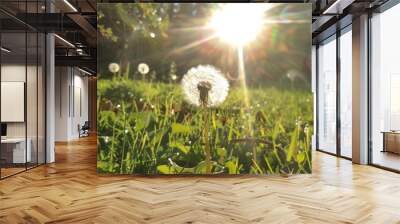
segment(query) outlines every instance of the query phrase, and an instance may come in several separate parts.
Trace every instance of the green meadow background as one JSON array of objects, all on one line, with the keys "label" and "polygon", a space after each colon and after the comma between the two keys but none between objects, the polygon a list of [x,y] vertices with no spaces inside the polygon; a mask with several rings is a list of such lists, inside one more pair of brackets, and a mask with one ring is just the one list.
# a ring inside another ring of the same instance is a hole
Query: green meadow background
[{"label": "green meadow background", "polygon": [[[98,139],[97,168],[99,173],[156,175],[161,174],[206,174],[203,133],[204,118],[202,109],[188,104],[184,99],[180,84],[183,75],[191,68],[201,64],[214,66],[225,74],[230,84],[229,94],[221,106],[209,109],[208,129],[212,159],[212,174],[288,174],[311,173],[311,138],[313,131],[313,99],[311,91],[311,23],[283,23],[269,24],[257,38],[244,49],[244,60],[248,90],[249,107],[245,106],[244,91],[237,79],[238,60],[234,49],[218,40],[211,40],[194,47],[185,47],[199,39],[206,38],[210,31],[196,28],[205,24],[212,14],[222,4],[177,3],[171,4],[159,3],[119,4],[99,4],[98,15],[98,25],[100,33],[98,41],[98,59],[99,63],[98,90]],[[276,20],[311,21],[311,10],[309,4],[276,4],[268,13],[269,18]],[[137,69],[139,63],[146,63],[151,70],[143,76]],[[110,62],[120,65],[118,71],[109,71]]]}]

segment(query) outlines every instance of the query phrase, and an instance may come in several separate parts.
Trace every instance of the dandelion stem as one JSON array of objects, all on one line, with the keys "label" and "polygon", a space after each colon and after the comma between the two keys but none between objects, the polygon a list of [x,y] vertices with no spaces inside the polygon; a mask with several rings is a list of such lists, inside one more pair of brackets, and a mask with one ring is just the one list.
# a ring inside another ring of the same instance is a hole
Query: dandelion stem
[{"label": "dandelion stem", "polygon": [[205,147],[206,163],[206,173],[209,174],[211,173],[211,153],[209,141],[208,119],[209,120],[208,115],[209,117],[208,108],[208,93],[211,88],[211,84],[207,82],[201,82],[198,84],[198,88],[200,92],[200,100],[203,110],[204,126],[203,131],[203,135]]},{"label": "dandelion stem", "polygon": [[123,167],[125,151],[126,136],[127,134],[125,130],[126,130],[126,117],[125,108],[123,105],[124,120],[124,124],[123,128],[124,132],[123,137],[123,143],[121,159],[120,164],[120,174],[123,174]]},{"label": "dandelion stem", "polygon": [[207,174],[211,173],[211,154],[209,142],[208,119],[208,110],[205,106],[204,108],[204,113],[203,111],[204,119],[204,141],[205,145],[206,163],[206,172]]}]

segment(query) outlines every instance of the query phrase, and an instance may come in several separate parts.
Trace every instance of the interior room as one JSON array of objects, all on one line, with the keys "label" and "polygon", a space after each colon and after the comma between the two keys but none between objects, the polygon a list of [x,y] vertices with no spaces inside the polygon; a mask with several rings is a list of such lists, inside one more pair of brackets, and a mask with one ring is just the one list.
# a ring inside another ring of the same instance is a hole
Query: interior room
[{"label": "interior room", "polygon": [[0,0],[0,117],[1,133],[0,156],[0,223],[341,223],[400,223],[400,217],[400,87],[399,40],[400,2],[396,0],[306,0],[230,3],[175,2],[167,3],[120,0]]},{"label": "interior room", "polygon": [[398,99],[400,92],[400,67],[396,61],[395,56],[399,49],[398,44],[394,44],[400,36],[399,32],[394,32],[392,28],[394,21],[400,20],[400,6],[397,5],[392,8],[380,14],[374,14],[371,20],[372,40],[371,46],[372,56],[372,71],[371,75],[372,80],[371,91],[371,115],[372,163],[381,166],[396,170],[400,170],[400,133],[400,103]]},{"label": "interior room", "polygon": [[[43,67],[45,66],[45,36],[34,29],[25,27],[21,23],[12,31],[1,32],[1,43],[2,47],[1,56],[1,134],[1,178],[7,177],[43,164],[45,160],[45,76]],[[2,13],[2,19],[8,19],[6,14]]]}]

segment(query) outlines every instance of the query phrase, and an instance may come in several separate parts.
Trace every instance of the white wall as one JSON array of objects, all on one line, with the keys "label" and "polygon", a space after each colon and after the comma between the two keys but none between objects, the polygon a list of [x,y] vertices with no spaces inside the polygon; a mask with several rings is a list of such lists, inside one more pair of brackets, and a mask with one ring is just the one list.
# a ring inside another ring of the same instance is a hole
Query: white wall
[{"label": "white wall", "polygon": [[[1,82],[24,82],[26,85],[26,107],[25,104],[20,109],[22,114],[26,112],[26,120],[19,122],[5,122],[7,125],[7,137],[12,138],[23,138],[27,136],[31,143],[30,147],[32,151],[32,161],[35,162],[38,157],[40,163],[45,163],[44,159],[45,141],[44,137],[45,133],[44,126],[45,128],[44,105],[44,86],[42,68],[41,66],[38,67],[29,65],[25,67],[25,64],[18,64],[3,64],[1,67]],[[1,110],[8,113],[13,113],[13,111],[6,111],[14,109],[9,107],[2,107]],[[20,90],[20,94],[24,94],[24,90]],[[2,95],[2,99],[7,96]]]},{"label": "white wall", "polygon": [[55,107],[55,124],[56,128],[55,137],[55,141],[67,141],[79,138],[78,125],[83,125],[85,121],[88,121],[88,78],[82,75],[85,75],[75,68],[69,67],[56,67],[56,76]]}]

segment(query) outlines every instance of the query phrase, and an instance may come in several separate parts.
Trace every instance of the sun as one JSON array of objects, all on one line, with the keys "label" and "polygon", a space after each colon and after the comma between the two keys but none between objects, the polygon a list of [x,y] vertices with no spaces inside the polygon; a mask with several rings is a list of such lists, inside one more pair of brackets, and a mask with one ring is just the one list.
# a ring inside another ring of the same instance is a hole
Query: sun
[{"label": "sun", "polygon": [[210,23],[210,27],[215,30],[217,36],[222,40],[237,46],[242,46],[254,40],[261,31],[263,27],[263,20],[265,15],[266,9],[267,4],[247,4],[234,3],[230,4],[226,4],[221,10],[217,11],[212,18]]}]

